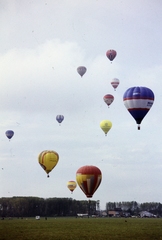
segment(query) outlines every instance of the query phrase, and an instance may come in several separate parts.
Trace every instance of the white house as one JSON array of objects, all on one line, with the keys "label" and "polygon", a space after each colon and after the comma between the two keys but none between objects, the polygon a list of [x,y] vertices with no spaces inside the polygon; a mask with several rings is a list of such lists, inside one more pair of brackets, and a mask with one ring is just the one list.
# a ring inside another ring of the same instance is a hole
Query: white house
[{"label": "white house", "polygon": [[141,218],[146,217],[155,217],[157,216],[147,211],[142,211],[139,213]]}]

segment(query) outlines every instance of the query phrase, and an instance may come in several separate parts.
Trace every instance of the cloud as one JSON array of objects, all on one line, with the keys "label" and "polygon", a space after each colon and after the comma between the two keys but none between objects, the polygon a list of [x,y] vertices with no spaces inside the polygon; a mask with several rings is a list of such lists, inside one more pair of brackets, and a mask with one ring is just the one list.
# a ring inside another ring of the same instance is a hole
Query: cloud
[{"label": "cloud", "polygon": [[[21,108],[22,110],[31,109],[35,111],[42,109],[46,109],[49,105],[54,107],[58,105],[60,101],[65,99],[68,100],[68,95],[73,94],[76,90],[76,86],[74,83],[74,75],[77,79],[78,77],[76,73],[77,62],[83,62],[84,57],[84,53],[81,53],[81,50],[77,44],[68,42],[62,43],[58,40],[49,41],[44,44],[39,46],[35,49],[15,49],[11,50],[7,53],[1,56],[0,62],[2,67],[1,70],[1,86],[3,90],[1,93],[1,107],[4,106],[10,110],[17,109]],[[72,88],[75,88],[73,91]]]}]

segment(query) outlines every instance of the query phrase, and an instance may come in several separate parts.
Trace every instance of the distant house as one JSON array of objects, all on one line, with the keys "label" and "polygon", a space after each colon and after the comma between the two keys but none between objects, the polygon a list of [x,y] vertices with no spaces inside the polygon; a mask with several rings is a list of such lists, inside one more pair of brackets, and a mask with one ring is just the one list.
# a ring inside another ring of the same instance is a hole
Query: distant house
[{"label": "distant house", "polygon": [[117,211],[113,210],[109,210],[108,212],[108,216],[111,217],[119,217],[120,215],[121,214]]},{"label": "distant house", "polygon": [[112,210],[109,210],[108,212],[108,216],[111,217],[120,217],[122,214],[122,209],[120,208],[116,208]]}]

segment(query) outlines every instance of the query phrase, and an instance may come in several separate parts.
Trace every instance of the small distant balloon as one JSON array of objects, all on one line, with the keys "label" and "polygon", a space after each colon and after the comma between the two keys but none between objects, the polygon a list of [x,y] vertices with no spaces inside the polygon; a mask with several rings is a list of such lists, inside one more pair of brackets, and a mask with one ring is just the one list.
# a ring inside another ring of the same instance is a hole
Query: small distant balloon
[{"label": "small distant balloon", "polygon": [[112,50],[108,50],[106,53],[107,58],[112,62],[116,56],[117,54],[117,52],[116,51],[111,49]]},{"label": "small distant balloon", "polygon": [[112,125],[111,121],[107,120],[104,120],[100,122],[100,126],[101,128],[105,134],[106,137],[108,132],[111,128],[112,126]]},{"label": "small distant balloon", "polygon": [[108,108],[114,100],[114,96],[110,94],[108,94],[104,96],[103,98],[104,102],[108,105]]},{"label": "small distant balloon", "polygon": [[111,84],[114,89],[115,91],[118,86],[120,82],[119,79],[115,78],[114,78],[111,80]]},{"label": "small distant balloon", "polygon": [[56,119],[61,126],[61,122],[64,120],[64,116],[62,115],[58,115],[57,114]]},{"label": "small distant balloon", "polygon": [[86,72],[87,71],[86,67],[82,66],[79,66],[77,69],[78,74],[82,77]]},{"label": "small distant balloon", "polygon": [[10,130],[7,130],[5,133],[5,134],[9,140],[10,139],[14,136],[14,131]]},{"label": "small distant balloon", "polygon": [[76,182],[71,180],[72,181],[68,181],[67,184],[68,189],[71,191],[72,194],[73,192],[77,186],[77,183]]},{"label": "small distant balloon", "polygon": [[132,116],[135,120],[138,125],[138,130],[140,130],[140,125],[143,119],[146,115],[152,106],[154,102],[154,94],[152,90],[146,87],[140,87],[136,86],[138,87],[132,87],[126,90],[123,97],[124,104],[127,109]]},{"label": "small distant balloon", "polygon": [[38,159],[38,161],[41,166],[47,174],[47,177],[49,177],[49,174],[52,170],[57,164],[59,160],[59,156],[58,153],[52,150],[47,150],[43,151],[39,154]]}]

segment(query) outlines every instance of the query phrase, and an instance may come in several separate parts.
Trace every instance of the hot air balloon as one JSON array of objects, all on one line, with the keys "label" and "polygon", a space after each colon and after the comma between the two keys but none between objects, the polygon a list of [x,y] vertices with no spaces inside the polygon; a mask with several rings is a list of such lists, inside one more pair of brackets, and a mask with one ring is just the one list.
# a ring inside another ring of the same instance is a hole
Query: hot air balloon
[{"label": "hot air balloon", "polygon": [[100,126],[103,131],[104,131],[105,135],[106,137],[108,132],[111,128],[112,126],[112,125],[111,121],[107,120],[104,120],[100,122]]},{"label": "hot air balloon", "polygon": [[107,58],[111,61],[113,61],[117,54],[117,52],[116,51],[111,49],[112,50],[108,50],[106,53]]},{"label": "hot air balloon", "polygon": [[80,168],[79,168],[76,173],[76,180],[79,186],[84,193],[87,197],[87,198],[91,198],[96,190],[97,190],[101,182],[102,178],[102,174],[100,170],[100,169],[95,166],[84,166]]},{"label": "hot air balloon", "polygon": [[114,77],[111,81],[111,84],[113,87],[115,91],[118,86],[120,82],[119,83],[119,79],[115,78]]},{"label": "hot air balloon", "polygon": [[79,66],[77,69],[77,71],[81,77],[85,74],[87,70],[86,67],[82,66]]},{"label": "hot air balloon", "polygon": [[109,108],[109,106],[114,100],[114,96],[110,94],[108,94],[104,96],[103,98],[104,102],[108,105]]},{"label": "hot air balloon", "polygon": [[62,115],[57,115],[56,118],[57,122],[58,120],[59,125],[61,125],[61,123],[64,119],[64,116]]},{"label": "hot air balloon", "polygon": [[59,156],[57,152],[50,150],[52,151],[48,150],[44,150],[46,151],[42,151],[39,155],[38,157],[38,161],[41,166],[47,174],[47,177],[49,177],[49,172],[51,172],[53,168],[57,165],[59,158]]},{"label": "hot air balloon", "polygon": [[143,119],[148,112],[152,106],[154,101],[154,94],[151,89],[150,89],[146,87],[131,87],[125,92],[123,98],[124,104],[127,109],[129,112],[133,117],[138,125],[138,130],[140,130],[140,125]]},{"label": "hot air balloon", "polygon": [[5,133],[5,134],[9,140],[10,139],[13,137],[14,133],[15,132],[11,130],[7,130]]},{"label": "hot air balloon", "polygon": [[74,181],[68,181],[67,184],[68,189],[71,191],[72,194],[73,192],[77,186],[76,182]]}]

